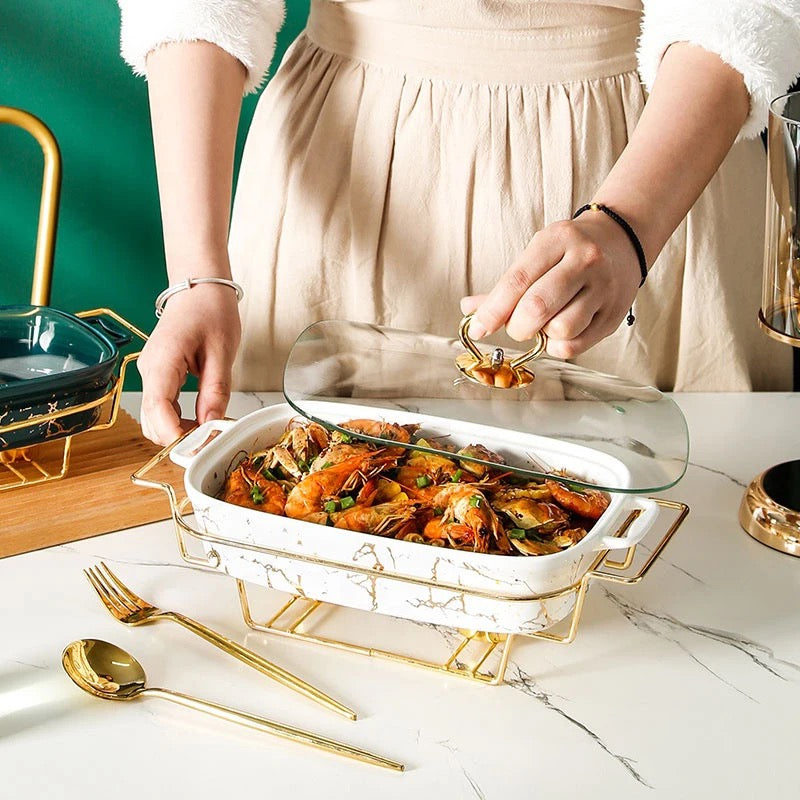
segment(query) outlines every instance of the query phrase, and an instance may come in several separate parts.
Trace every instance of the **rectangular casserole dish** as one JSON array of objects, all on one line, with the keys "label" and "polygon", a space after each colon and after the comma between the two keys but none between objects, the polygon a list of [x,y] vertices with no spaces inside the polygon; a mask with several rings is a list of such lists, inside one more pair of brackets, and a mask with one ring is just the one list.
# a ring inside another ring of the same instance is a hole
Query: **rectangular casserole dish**
[{"label": "rectangular casserole dish", "polygon": [[[555,624],[569,614],[575,602],[575,592],[568,592],[595,563],[604,550],[630,548],[645,536],[658,515],[657,503],[641,496],[610,492],[610,506],[582,541],[559,553],[537,557],[509,556],[452,550],[329,527],[232,505],[216,498],[229,468],[241,453],[262,449],[274,443],[297,412],[286,403],[257,410],[237,421],[212,421],[201,426],[171,451],[171,458],[186,469],[184,484],[200,527],[205,532],[204,547],[227,575],[308,598],[435,624],[503,633],[533,633]],[[444,418],[386,408],[385,421],[421,424],[426,435],[448,435],[455,445],[479,442],[498,452],[525,449],[553,467],[601,483],[626,487],[628,468],[613,456],[571,443]],[[307,413],[336,422],[376,416],[375,406],[309,401]],[[633,511],[637,514],[622,536],[614,536]],[[213,430],[221,433],[203,447]]]}]

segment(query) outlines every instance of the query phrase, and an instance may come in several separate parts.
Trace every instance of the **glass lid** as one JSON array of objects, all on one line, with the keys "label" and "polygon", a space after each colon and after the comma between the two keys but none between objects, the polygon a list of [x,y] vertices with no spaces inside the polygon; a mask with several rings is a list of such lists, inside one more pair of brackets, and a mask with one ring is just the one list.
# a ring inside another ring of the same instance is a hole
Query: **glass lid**
[{"label": "glass lid", "polygon": [[468,318],[464,318],[458,337],[452,338],[339,320],[326,320],[311,325],[298,337],[290,352],[284,371],[284,394],[288,403],[300,414],[333,429],[382,446],[397,446],[399,441],[414,450],[455,461],[475,475],[486,474],[486,467],[511,472],[525,479],[560,478],[578,486],[633,493],[659,491],[674,485],[685,473],[688,457],[688,433],[685,420],[677,405],[658,390],[543,356],[545,341],[541,334],[534,348],[525,354],[497,348],[482,351],[468,336]]}]

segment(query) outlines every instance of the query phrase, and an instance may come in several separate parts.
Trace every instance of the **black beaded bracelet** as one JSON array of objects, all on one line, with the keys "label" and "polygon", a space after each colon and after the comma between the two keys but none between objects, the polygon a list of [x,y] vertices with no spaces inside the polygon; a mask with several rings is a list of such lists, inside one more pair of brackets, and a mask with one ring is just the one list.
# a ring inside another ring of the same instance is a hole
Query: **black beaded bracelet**
[{"label": "black beaded bracelet", "polygon": [[[648,272],[645,254],[643,248],[639,239],[635,232],[628,222],[620,215],[607,206],[597,203],[589,203],[579,208],[574,214],[572,218],[575,219],[587,210],[600,211],[604,213],[612,219],[624,230],[630,241],[636,253],[641,274],[640,288],[645,283]],[[627,318],[627,325],[632,325],[635,320],[632,307]]]}]

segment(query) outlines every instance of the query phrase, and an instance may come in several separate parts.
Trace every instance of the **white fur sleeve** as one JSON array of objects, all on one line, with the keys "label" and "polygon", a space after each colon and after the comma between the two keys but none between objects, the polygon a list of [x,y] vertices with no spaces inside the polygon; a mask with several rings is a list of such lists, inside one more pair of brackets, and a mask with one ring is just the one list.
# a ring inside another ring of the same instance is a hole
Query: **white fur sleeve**
[{"label": "white fur sleeve", "polygon": [[640,75],[647,88],[652,88],[661,58],[670,44],[681,41],[695,44],[715,53],[742,74],[750,96],[750,113],[738,138],[755,137],[767,124],[769,102],[789,89],[800,70],[800,0],[644,0],[644,17],[638,54]]},{"label": "white fur sleeve", "polygon": [[284,0],[117,0],[121,10],[121,54],[138,75],[146,75],[146,57],[153,49],[166,42],[193,41],[207,41],[217,45],[243,63],[247,70],[245,93],[253,92],[261,84],[273,54],[276,35],[284,20]]}]

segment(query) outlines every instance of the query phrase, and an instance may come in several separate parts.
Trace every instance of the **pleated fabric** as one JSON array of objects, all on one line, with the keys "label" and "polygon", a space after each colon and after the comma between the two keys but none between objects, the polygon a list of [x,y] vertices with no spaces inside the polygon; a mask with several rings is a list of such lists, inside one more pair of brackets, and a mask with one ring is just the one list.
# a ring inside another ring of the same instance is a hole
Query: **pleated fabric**
[{"label": "pleated fabric", "polygon": [[[260,99],[247,140],[235,199],[229,251],[234,275],[244,286],[242,347],[234,369],[234,386],[241,390],[279,390],[286,356],[298,333],[315,320],[335,317],[454,337],[460,317],[459,298],[490,289],[540,227],[566,217],[591,198],[625,146],[646,101],[634,61],[641,11],[605,5],[438,0],[400,4],[391,0],[313,0],[307,29],[293,44]],[[636,299],[636,325],[624,326],[576,361],[591,367],[670,390],[725,391],[790,388],[791,353],[759,332],[757,324],[763,247],[765,158],[761,142],[739,142],[661,255]]]}]

